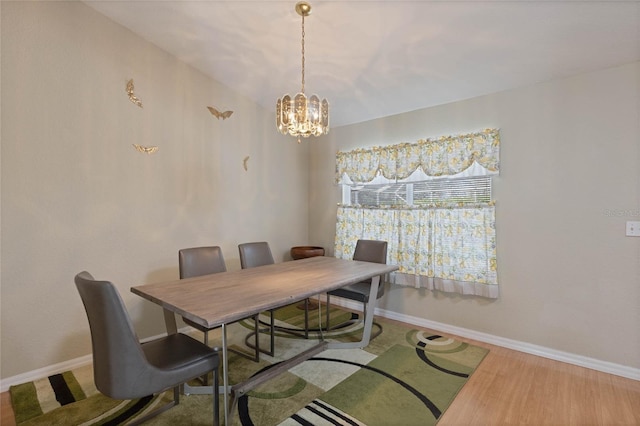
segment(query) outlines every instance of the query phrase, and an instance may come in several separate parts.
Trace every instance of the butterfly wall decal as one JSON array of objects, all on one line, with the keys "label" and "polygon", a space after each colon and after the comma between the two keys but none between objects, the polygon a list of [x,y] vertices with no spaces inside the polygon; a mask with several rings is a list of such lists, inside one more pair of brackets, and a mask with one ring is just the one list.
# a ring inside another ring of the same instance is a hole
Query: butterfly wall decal
[{"label": "butterfly wall decal", "polygon": [[218,119],[222,118],[224,120],[230,117],[233,113],[233,111],[227,111],[221,112],[216,109],[216,108],[210,106],[206,106],[213,116],[214,116]]},{"label": "butterfly wall decal", "polygon": [[142,102],[141,101],[134,93],[134,84],[133,79],[130,79],[127,83],[126,87],[126,91],[128,95],[130,101],[141,108],[143,108]]},{"label": "butterfly wall decal", "polygon": [[143,146],[136,144],[132,144],[136,150],[142,153],[151,154],[157,152],[159,148],[156,146]]}]

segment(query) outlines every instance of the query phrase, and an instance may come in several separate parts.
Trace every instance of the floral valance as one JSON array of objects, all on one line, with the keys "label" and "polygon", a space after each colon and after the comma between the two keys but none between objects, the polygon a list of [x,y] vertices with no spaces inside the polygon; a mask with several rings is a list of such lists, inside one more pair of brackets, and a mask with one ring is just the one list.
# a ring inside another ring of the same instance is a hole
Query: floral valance
[{"label": "floral valance", "polygon": [[344,173],[355,183],[364,183],[373,180],[379,172],[387,179],[398,180],[407,178],[420,167],[429,176],[453,175],[462,172],[476,162],[492,173],[498,174],[499,168],[499,152],[500,138],[498,129],[487,129],[479,132],[453,136],[444,136],[437,138],[420,140],[415,143],[406,143],[336,153],[336,181],[340,182]]}]

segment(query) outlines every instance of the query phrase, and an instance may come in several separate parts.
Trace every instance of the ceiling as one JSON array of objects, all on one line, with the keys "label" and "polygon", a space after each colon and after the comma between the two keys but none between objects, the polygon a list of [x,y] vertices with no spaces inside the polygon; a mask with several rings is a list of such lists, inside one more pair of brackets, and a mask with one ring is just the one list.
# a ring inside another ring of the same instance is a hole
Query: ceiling
[{"label": "ceiling", "polygon": [[[305,21],[306,93],[329,99],[331,127],[335,127],[451,102],[640,60],[640,1],[404,1],[398,0],[376,1],[355,0],[329,1],[311,1],[312,13]],[[84,1],[91,7],[166,51],[268,109],[275,111],[275,101],[286,93],[294,95],[301,87],[301,17],[294,11],[295,1],[181,1],[121,1]]]}]

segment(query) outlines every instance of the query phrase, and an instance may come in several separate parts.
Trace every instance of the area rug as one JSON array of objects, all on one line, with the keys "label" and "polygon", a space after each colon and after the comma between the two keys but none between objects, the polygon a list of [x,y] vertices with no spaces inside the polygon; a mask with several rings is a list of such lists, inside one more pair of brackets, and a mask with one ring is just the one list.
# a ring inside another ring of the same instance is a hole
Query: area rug
[{"label": "area rug", "polygon": [[[375,318],[384,331],[364,349],[327,350],[250,392],[240,399],[232,424],[245,426],[296,425],[349,425],[388,426],[435,425],[487,353],[486,349],[441,336],[435,332],[420,330],[380,318]],[[141,416],[171,399],[171,392],[130,401],[112,400],[100,394],[94,387],[91,365],[40,380],[11,387],[10,392],[18,425],[121,425]],[[230,381],[235,383],[296,354],[316,343],[321,334],[327,340],[358,341],[362,328],[355,315],[332,307],[332,325],[345,324],[329,332],[319,330],[318,321],[324,318],[324,305],[310,312],[310,340],[283,331],[277,332],[275,357],[262,355],[258,364],[233,353],[229,355]],[[182,395],[180,404],[145,423],[151,425],[212,425],[211,397],[206,395]],[[277,311],[277,325],[295,330],[303,324],[303,316],[299,306],[292,306]],[[229,327],[229,335],[233,345],[241,347],[251,323],[239,323]],[[212,333],[211,344],[219,344],[219,337]],[[268,344],[268,336],[261,334],[261,345]]]}]

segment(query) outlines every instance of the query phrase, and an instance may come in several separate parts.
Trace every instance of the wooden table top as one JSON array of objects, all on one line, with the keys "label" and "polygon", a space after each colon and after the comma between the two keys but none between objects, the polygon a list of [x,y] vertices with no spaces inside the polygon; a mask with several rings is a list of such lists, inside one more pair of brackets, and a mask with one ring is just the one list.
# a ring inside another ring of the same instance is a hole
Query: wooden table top
[{"label": "wooden table top", "polygon": [[243,319],[264,311],[288,305],[315,295],[397,270],[397,266],[358,261],[346,260],[329,257],[319,256],[310,258],[279,263],[258,267],[132,287],[132,292],[167,309],[206,327],[211,328]]}]

